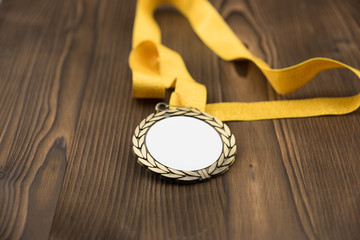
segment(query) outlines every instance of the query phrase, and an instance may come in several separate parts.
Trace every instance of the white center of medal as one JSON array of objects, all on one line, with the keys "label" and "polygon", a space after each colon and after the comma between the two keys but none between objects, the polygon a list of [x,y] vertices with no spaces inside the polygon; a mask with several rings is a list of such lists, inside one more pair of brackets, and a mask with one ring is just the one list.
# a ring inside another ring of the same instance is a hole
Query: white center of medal
[{"label": "white center of medal", "polygon": [[213,163],[218,160],[222,152],[222,139],[216,130],[204,121],[192,117],[180,116],[163,119],[151,126],[147,133],[145,141],[148,150],[152,157],[160,163],[168,167],[179,170],[188,171],[199,170],[208,167]]}]

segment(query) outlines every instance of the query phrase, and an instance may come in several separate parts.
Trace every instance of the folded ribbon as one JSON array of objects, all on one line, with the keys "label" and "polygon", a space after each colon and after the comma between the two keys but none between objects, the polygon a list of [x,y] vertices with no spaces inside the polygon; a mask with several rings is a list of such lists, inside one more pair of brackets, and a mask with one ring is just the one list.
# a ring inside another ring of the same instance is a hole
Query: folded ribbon
[{"label": "folded ribbon", "polygon": [[243,59],[251,61],[260,69],[277,93],[284,94],[295,91],[304,85],[317,74],[327,69],[340,68],[347,68],[360,78],[360,71],[340,62],[326,58],[313,58],[291,67],[280,69],[272,69],[261,59],[253,55],[236,36],[211,4],[206,0],[138,0],[133,35],[133,49],[130,54],[129,63],[133,73],[133,95],[137,98],[164,98],[166,88],[175,88],[170,98],[170,104],[187,107],[191,106],[215,116],[223,121],[255,120],[268,119],[305,117],[325,115],[338,115],[352,112],[360,107],[360,94],[348,97],[332,98],[315,98],[309,99],[240,103],[242,102],[206,104],[206,90],[205,86],[196,82],[189,73],[181,56],[174,51],[161,44],[161,31],[153,16],[153,12],[159,4],[167,3],[172,4],[187,18],[195,32],[206,45],[221,58],[228,61],[239,59]]}]

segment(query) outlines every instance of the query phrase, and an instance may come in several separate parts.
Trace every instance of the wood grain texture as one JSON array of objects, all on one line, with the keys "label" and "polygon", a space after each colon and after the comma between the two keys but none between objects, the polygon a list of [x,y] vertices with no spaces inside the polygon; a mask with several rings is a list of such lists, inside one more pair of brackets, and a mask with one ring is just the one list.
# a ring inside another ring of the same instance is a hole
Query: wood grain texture
[{"label": "wood grain texture", "polygon": [[[136,1],[88,0],[3,0],[0,5],[0,239],[360,239],[360,111],[342,116],[227,123],[237,138],[238,151],[237,158],[229,172],[208,182],[192,185],[169,184],[146,171],[138,165],[131,151],[131,137],[136,126],[142,119],[152,113],[157,100],[137,100],[132,98],[131,74],[127,61],[131,46],[131,35]],[[360,2],[356,0],[287,1],[283,0],[211,0],[214,5],[239,37],[255,55],[261,57],[273,67],[285,67],[315,56],[330,57],[360,69]],[[345,70],[333,70],[320,74],[301,90],[286,96],[277,95],[257,68],[252,64],[244,61],[224,62],[207,49],[194,34],[186,20],[172,8],[165,7],[156,12],[156,17],[163,31],[163,40],[166,45],[180,52],[194,78],[208,87],[208,102],[231,101],[252,101],[350,95],[360,92],[360,81]]]}]

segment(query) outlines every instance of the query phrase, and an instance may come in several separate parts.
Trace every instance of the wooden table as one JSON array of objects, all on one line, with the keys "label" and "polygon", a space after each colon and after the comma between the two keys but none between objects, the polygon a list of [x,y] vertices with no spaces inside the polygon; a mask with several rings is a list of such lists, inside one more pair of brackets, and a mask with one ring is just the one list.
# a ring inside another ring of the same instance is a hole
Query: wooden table
[{"label": "wooden table", "polygon": [[[236,137],[238,145],[237,160],[227,174],[204,183],[192,185],[170,184],[141,168],[131,151],[131,136],[139,121],[154,111],[154,106],[160,100],[137,100],[132,98],[131,73],[127,61],[131,46],[131,37],[136,1],[92,0],[3,0],[0,6],[0,239],[246,239],[360,239],[360,111],[344,116],[315,117],[311,118],[228,123]],[[211,1],[239,37],[253,53],[276,68],[289,66],[314,56],[330,57],[360,69],[360,0],[266,0],[214,0]],[[183,17],[173,9],[166,8],[156,12],[156,18],[162,27],[164,44],[181,53],[193,77],[208,87],[208,102],[231,101],[251,101],[343,96],[354,95],[360,91],[360,80],[346,70],[332,70],[320,74],[298,92],[284,96],[276,94],[259,70],[249,62],[224,62],[202,44]]]}]

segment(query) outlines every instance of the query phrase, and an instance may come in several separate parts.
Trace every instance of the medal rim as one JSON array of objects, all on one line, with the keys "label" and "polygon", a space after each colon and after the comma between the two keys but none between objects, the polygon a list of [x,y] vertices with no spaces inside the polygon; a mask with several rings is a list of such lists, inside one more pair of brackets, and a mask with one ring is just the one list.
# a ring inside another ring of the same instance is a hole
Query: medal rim
[{"label": "medal rim", "polygon": [[[187,183],[207,180],[220,175],[226,172],[234,162],[237,149],[235,141],[235,137],[231,132],[228,126],[217,118],[193,108],[176,107],[175,109],[165,109],[151,114],[140,123],[136,128],[132,137],[133,149],[134,154],[137,156],[137,162],[144,167],[154,173],[171,180],[183,183]],[[222,153],[218,159],[208,167],[197,170],[184,171],[171,168],[162,164],[152,157],[147,148],[145,139],[148,131],[155,123],[166,118],[180,116],[193,117],[202,121],[208,124],[215,129],[215,130],[220,136],[223,145],[222,148]]]}]

